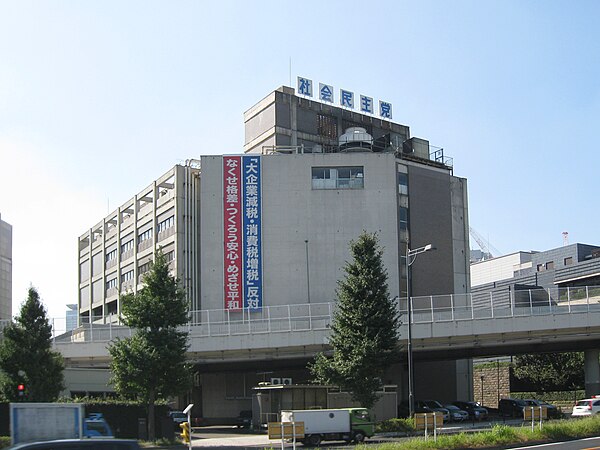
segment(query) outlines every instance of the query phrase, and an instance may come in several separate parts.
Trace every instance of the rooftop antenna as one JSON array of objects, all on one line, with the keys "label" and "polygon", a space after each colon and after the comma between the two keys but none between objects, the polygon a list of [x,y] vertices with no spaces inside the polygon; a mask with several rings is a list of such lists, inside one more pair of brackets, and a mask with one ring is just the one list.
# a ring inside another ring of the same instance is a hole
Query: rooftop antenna
[{"label": "rooftop antenna", "polygon": [[290,55],[289,60],[289,87],[292,87],[292,58]]},{"label": "rooftop antenna", "polygon": [[562,231],[563,239],[563,246],[565,246],[569,245],[569,240],[568,235],[569,235],[568,231],[564,231],[563,233]]}]

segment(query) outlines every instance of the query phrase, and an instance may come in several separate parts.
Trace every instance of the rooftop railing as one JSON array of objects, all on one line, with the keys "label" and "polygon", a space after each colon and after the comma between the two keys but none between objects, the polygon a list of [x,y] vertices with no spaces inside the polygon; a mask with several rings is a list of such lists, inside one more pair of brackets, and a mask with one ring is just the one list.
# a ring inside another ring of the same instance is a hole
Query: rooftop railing
[{"label": "rooftop railing", "polygon": [[[517,317],[541,317],[550,315],[600,312],[600,286],[499,291],[412,297],[412,324],[431,323]],[[259,310],[202,310],[190,312],[190,321],[181,330],[189,332],[191,337],[196,338],[278,333],[293,333],[324,330],[330,329],[335,308],[335,302],[316,303],[272,306],[266,306]],[[108,342],[118,337],[126,337],[132,334],[131,329],[123,325],[117,314],[104,317],[81,317],[79,326],[67,332],[66,319],[52,319],[53,337],[56,343]],[[407,313],[407,299],[395,297],[395,301],[404,325],[408,322]],[[9,321],[0,321],[0,332]],[[400,330],[401,339],[405,339],[406,333]]]}]

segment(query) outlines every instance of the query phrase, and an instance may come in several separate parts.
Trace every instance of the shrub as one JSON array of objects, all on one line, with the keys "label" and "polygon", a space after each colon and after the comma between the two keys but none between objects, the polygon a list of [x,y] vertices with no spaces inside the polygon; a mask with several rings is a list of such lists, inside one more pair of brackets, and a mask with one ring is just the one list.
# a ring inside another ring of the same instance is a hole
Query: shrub
[{"label": "shrub", "polygon": [[414,423],[412,419],[406,418],[393,418],[388,420],[381,422],[376,425],[376,432],[380,433],[383,432],[410,432],[414,431]]}]

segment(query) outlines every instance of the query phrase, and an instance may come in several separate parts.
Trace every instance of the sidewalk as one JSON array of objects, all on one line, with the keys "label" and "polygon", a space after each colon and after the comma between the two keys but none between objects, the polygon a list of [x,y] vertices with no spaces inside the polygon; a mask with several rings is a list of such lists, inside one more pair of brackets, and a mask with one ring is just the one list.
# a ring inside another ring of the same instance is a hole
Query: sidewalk
[{"label": "sidewalk", "polygon": [[246,436],[206,438],[196,437],[193,438],[192,443],[193,448],[213,447],[228,448],[257,448],[268,447],[268,448],[280,446],[280,441],[273,440],[269,440],[267,435],[262,435],[250,436],[246,435]]}]

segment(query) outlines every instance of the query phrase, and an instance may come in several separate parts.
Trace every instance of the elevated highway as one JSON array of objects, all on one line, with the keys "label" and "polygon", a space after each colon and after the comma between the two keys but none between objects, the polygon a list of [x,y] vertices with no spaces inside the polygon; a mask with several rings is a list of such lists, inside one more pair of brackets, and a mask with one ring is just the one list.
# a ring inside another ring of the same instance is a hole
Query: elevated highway
[{"label": "elevated highway", "polygon": [[[546,293],[541,299],[539,290],[514,292],[500,295],[475,296],[470,294],[417,297],[413,298],[412,336],[414,360],[444,360],[536,352],[563,351],[594,351],[600,348],[600,298],[586,288],[571,291]],[[243,363],[248,361],[310,359],[319,351],[326,351],[335,303],[315,303],[262,308],[260,313],[230,312],[224,310],[196,311],[191,313],[191,320],[187,327],[190,337],[189,357],[192,361],[203,364]],[[113,339],[130,335],[131,330],[116,323],[102,324],[85,324],[72,332],[55,336],[55,346],[65,357],[68,367],[106,367],[109,361],[107,345]],[[399,299],[397,303],[403,322],[400,331],[400,345],[406,345],[407,328],[406,299]]]}]

